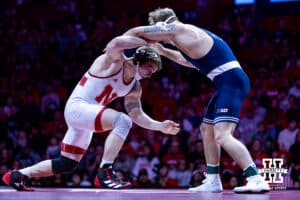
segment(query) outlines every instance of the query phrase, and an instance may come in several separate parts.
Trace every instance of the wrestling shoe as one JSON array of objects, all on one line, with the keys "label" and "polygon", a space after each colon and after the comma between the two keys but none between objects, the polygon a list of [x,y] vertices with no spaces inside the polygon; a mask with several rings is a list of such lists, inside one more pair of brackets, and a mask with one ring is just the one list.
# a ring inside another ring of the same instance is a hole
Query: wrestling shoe
[{"label": "wrestling shoe", "polygon": [[100,168],[98,173],[94,180],[94,183],[95,187],[102,188],[121,189],[131,188],[131,184],[132,183],[123,181],[117,178],[111,164],[106,164],[101,168]]},{"label": "wrestling shoe", "polygon": [[271,188],[270,188],[269,184],[265,181],[263,177],[259,175],[254,175],[256,176],[251,176],[247,178],[247,184],[244,186],[236,187],[233,189],[235,193],[262,193],[269,192]]},{"label": "wrestling shoe", "polygon": [[218,193],[223,191],[223,189],[220,177],[219,175],[215,175],[205,174],[206,178],[201,182],[204,183],[199,186],[195,187],[193,187],[188,189],[189,192],[205,192]]},{"label": "wrestling shoe", "polygon": [[18,191],[35,191],[28,185],[30,185],[29,178],[18,171],[17,170],[13,170],[8,172],[3,175],[2,179],[5,184],[14,188]]}]

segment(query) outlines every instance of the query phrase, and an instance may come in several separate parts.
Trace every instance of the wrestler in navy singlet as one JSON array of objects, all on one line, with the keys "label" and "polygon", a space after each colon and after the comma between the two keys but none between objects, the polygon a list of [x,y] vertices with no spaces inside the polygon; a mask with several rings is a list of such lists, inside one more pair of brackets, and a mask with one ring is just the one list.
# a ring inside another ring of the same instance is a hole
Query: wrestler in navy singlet
[{"label": "wrestler in navy singlet", "polygon": [[204,116],[203,122],[213,124],[220,122],[232,122],[237,123],[239,120],[242,104],[246,97],[248,96],[250,88],[250,83],[249,79],[247,75],[242,69],[239,63],[233,53],[231,49],[226,42],[216,35],[206,30],[200,29],[207,33],[213,40],[213,45],[211,49],[204,57],[197,59],[193,59],[181,52],[184,57],[196,67],[213,82],[216,88],[216,92],[211,98]]}]

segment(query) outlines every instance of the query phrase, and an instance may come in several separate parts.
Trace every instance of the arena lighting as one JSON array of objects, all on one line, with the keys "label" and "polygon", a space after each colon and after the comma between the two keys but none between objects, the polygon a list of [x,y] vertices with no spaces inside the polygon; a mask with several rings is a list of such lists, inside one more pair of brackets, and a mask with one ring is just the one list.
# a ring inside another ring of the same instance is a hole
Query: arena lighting
[{"label": "arena lighting", "polygon": [[277,3],[281,2],[279,3],[286,2],[298,2],[296,1],[300,2],[300,0],[270,0],[271,3]]},{"label": "arena lighting", "polygon": [[248,5],[256,3],[255,2],[255,0],[235,0],[235,5]]},{"label": "arena lighting", "polygon": [[[249,5],[254,4],[258,2],[259,3],[258,1],[261,1],[259,0],[234,0],[234,4],[237,5]],[[269,0],[269,3],[280,3],[295,2],[300,2],[300,0]],[[267,0],[266,2],[268,2]]]}]

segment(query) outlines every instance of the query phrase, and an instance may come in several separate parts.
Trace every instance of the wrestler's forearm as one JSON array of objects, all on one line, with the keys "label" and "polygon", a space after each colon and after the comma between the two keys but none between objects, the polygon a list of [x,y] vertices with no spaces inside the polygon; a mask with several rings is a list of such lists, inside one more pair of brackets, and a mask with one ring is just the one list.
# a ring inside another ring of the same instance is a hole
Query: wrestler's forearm
[{"label": "wrestler's forearm", "polygon": [[137,111],[139,112],[134,112],[130,115],[133,121],[139,126],[143,128],[156,131],[160,131],[161,129],[161,122],[153,119],[142,111]]},{"label": "wrestler's forearm", "polygon": [[161,55],[173,61],[186,67],[192,68],[196,68],[184,58],[179,51],[174,50],[166,48],[163,48],[162,52],[161,50]]}]

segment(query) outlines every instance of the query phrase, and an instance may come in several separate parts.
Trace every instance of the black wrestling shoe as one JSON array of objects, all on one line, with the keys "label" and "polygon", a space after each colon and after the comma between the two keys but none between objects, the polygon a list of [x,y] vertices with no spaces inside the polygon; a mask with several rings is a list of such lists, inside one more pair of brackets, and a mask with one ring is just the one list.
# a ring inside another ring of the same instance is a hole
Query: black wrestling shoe
[{"label": "black wrestling shoe", "polygon": [[2,179],[5,184],[14,188],[18,191],[35,191],[28,185],[30,185],[29,181],[29,177],[26,176],[19,172],[20,171],[15,170],[14,171],[10,171],[4,174],[2,178]]},{"label": "black wrestling shoe", "polygon": [[130,182],[126,182],[121,180],[117,178],[115,174],[111,164],[106,164],[101,168],[100,168],[98,173],[94,180],[94,183],[95,187],[100,188],[104,188],[119,189],[123,189],[130,188],[132,184]]}]

